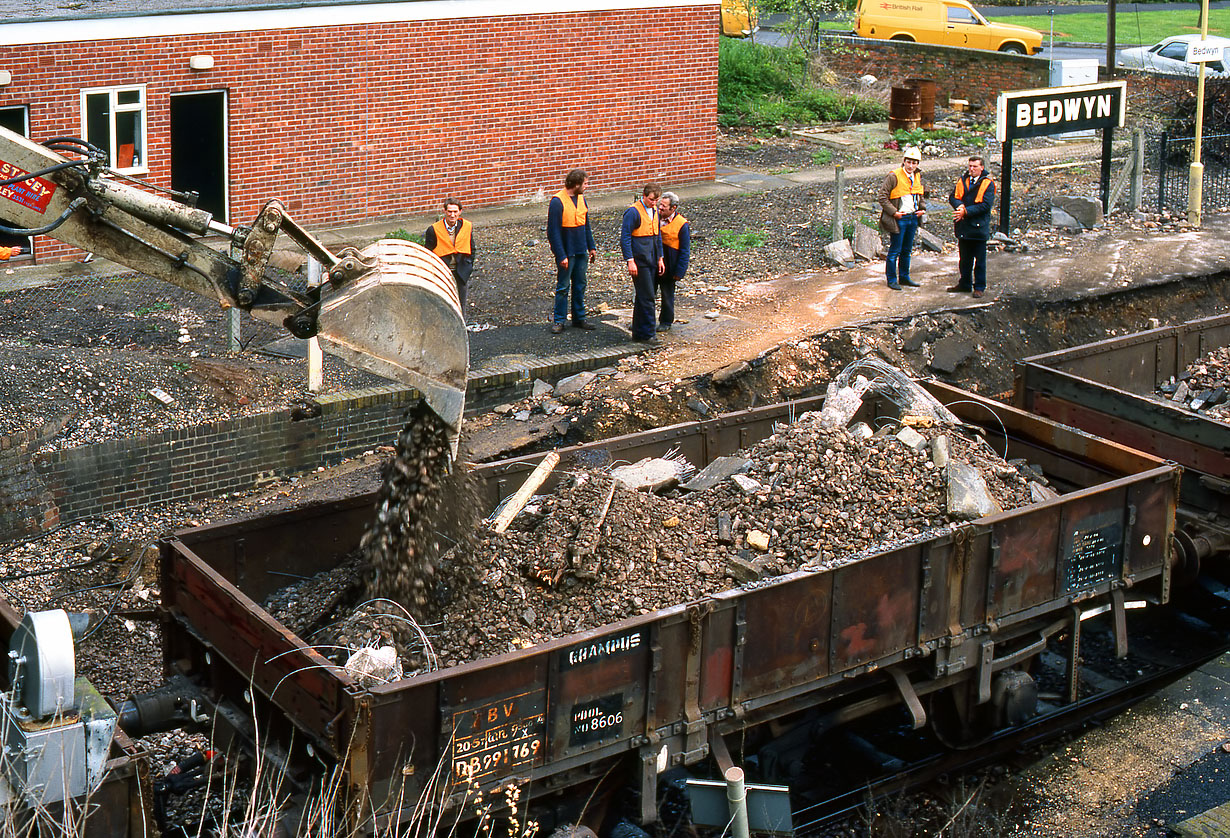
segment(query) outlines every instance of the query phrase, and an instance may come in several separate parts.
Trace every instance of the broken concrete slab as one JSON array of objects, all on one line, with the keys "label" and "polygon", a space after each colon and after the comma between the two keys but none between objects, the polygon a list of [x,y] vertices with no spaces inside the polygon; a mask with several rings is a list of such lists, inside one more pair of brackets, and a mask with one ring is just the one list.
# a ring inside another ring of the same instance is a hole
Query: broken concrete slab
[{"label": "broken concrete slab", "polygon": [[556,394],[561,396],[580,391],[586,386],[598,378],[598,373],[589,371],[585,371],[560,379],[557,383],[555,389]]},{"label": "broken concrete slab", "polygon": [[857,221],[854,226],[853,249],[856,256],[872,261],[884,255],[885,251],[881,234],[879,230]]},{"label": "broken concrete slab", "polygon": [[1083,228],[1079,221],[1064,210],[1058,207],[1051,207],[1051,222],[1052,226],[1063,231],[1076,232],[1081,232]]},{"label": "broken concrete slab", "polygon": [[612,479],[626,488],[633,490],[640,490],[656,492],[672,488],[678,484],[683,470],[679,461],[662,458],[645,458],[632,465],[614,467],[610,472]]},{"label": "broken concrete slab", "polygon": [[927,446],[927,438],[921,434],[909,427],[904,427],[896,434],[896,438],[905,446],[911,450],[916,451],[920,451]]},{"label": "broken concrete slab", "polygon": [[937,467],[942,468],[946,467],[950,459],[950,441],[946,435],[941,435],[934,438],[931,442],[931,447],[932,461]]},{"label": "broken concrete slab", "polygon": [[929,364],[932,369],[945,374],[951,374],[966,360],[974,354],[976,347],[973,341],[968,338],[952,335],[941,339],[936,342],[933,349],[933,356]]},{"label": "broken concrete slab", "polygon": [[947,508],[950,516],[961,519],[972,520],[1003,511],[990,494],[981,473],[974,467],[958,460],[951,460],[947,467]]},{"label": "broken concrete slab", "polygon": [[550,394],[554,391],[554,387],[550,384],[540,379],[535,379],[533,383],[531,393],[532,397],[537,398]]},{"label": "broken concrete slab", "polygon": [[1102,225],[1104,218],[1101,200],[1092,197],[1072,195],[1062,195],[1052,198],[1052,206],[1059,208],[1073,218],[1085,229],[1091,229]]},{"label": "broken concrete slab", "polygon": [[931,252],[942,253],[944,249],[944,241],[920,226],[918,229],[916,238],[923,248]]},{"label": "broken concrete slab", "polygon": [[723,456],[715,459],[706,466],[680,488],[690,491],[706,491],[718,485],[736,474],[744,474],[751,467],[751,460],[745,457],[731,456]]},{"label": "broken concrete slab", "polygon": [[734,474],[729,478],[740,490],[745,495],[753,495],[764,489],[763,485],[755,479],[742,474]]},{"label": "broken concrete slab", "polygon": [[855,256],[849,241],[844,239],[825,245],[824,252],[825,258],[838,265],[847,266],[854,262]]}]

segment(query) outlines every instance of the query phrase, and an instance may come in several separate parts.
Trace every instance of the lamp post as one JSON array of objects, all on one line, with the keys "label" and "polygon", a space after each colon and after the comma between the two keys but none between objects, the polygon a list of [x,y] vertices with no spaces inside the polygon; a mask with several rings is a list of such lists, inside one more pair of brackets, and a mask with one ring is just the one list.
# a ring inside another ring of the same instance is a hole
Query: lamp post
[{"label": "lamp post", "polygon": [[[1206,63],[1200,60],[1198,71],[1196,121],[1193,158],[1190,168],[1189,181],[1188,223],[1196,228],[1202,225],[1202,199],[1203,169],[1201,155]],[[1201,27],[1201,42],[1207,40],[1208,18],[1208,0],[1202,0]]]}]

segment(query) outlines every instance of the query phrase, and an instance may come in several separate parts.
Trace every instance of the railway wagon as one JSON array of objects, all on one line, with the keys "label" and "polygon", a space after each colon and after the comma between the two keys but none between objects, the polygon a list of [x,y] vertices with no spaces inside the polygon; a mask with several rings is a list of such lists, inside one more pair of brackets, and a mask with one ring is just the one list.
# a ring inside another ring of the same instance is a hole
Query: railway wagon
[{"label": "railway wagon", "polygon": [[[372,514],[374,495],[182,532],[161,544],[166,663],[170,674],[198,685],[212,703],[214,736],[256,739],[275,747],[289,779],[301,779],[326,766],[340,767],[350,792],[379,813],[375,822],[408,818],[423,794],[463,809],[481,791],[517,785],[544,829],[578,816],[566,794],[600,777],[617,778],[639,794],[641,821],[653,821],[658,777],[672,766],[690,766],[712,756],[720,766],[739,756],[737,735],[773,722],[780,729],[804,710],[842,721],[885,709],[903,712],[914,726],[944,725],[944,738],[958,745],[1034,711],[1026,665],[1063,631],[1078,638],[1082,609],[1113,611],[1116,645],[1127,646],[1128,605],[1168,600],[1178,467],[1153,457],[939,383],[926,388],[996,449],[1040,467],[1060,494],[1057,498],[973,521],[922,541],[871,553],[832,570],[793,572],[518,651],[365,689],[256,605],[293,575],[326,571],[354,550]],[[583,449],[605,449],[617,460],[632,461],[676,449],[698,466],[751,445],[799,413],[821,407],[819,398],[771,406],[561,450],[565,462]],[[476,472],[491,503],[520,487],[539,455],[482,465]],[[1070,701],[1076,699],[1079,654],[1073,641],[1066,665]],[[887,415],[888,403],[864,404],[868,418]]]},{"label": "railway wagon", "polygon": [[1211,555],[1222,553],[1230,546],[1230,424],[1157,395],[1160,386],[1182,375],[1195,361],[1217,348],[1230,345],[1230,314],[1189,321],[1179,325],[1148,330],[1025,359],[1016,364],[1014,404],[1026,410],[1180,464],[1184,469],[1181,485],[1177,539],[1184,563],[1192,569]]}]

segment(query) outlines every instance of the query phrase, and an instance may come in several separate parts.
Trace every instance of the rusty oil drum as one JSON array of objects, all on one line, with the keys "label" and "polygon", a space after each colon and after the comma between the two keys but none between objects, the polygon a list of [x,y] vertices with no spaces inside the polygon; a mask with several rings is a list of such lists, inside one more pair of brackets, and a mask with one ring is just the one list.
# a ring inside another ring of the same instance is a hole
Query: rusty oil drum
[{"label": "rusty oil drum", "polygon": [[905,80],[904,87],[915,88],[919,91],[919,120],[918,127],[924,129],[930,129],[934,127],[937,84],[933,79],[914,78]]},{"label": "rusty oil drum", "polygon": [[890,110],[888,127],[890,131],[901,130],[913,130],[919,126],[920,112],[920,93],[918,88],[912,87],[892,87],[890,97]]}]

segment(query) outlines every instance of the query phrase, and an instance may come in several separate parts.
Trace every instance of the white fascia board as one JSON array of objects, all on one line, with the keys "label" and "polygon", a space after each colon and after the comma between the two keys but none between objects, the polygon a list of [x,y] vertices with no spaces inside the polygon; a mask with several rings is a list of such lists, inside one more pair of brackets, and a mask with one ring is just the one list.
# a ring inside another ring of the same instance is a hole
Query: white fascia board
[{"label": "white fascia board", "polygon": [[720,6],[720,0],[598,0],[536,0],[516,5],[517,11],[511,12],[507,0],[423,0],[416,2],[349,4],[205,13],[189,13],[0,24],[0,45],[67,43],[270,30],[345,26],[360,24],[485,17],[506,17],[545,14],[703,6]]}]

